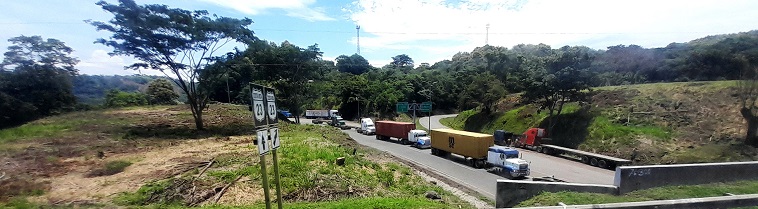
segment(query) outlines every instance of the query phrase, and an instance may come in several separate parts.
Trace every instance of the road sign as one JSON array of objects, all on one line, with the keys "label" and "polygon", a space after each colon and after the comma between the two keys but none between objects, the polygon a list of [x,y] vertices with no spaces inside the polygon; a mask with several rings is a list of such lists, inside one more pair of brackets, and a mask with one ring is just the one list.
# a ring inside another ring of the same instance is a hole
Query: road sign
[{"label": "road sign", "polygon": [[420,108],[421,112],[431,112],[432,107],[432,103],[430,102],[423,102],[422,104],[421,102]]},{"label": "road sign", "polygon": [[268,131],[266,130],[261,130],[257,132],[258,150],[260,155],[264,155],[268,153],[271,149],[270,142],[268,139]]},{"label": "road sign", "polygon": [[266,125],[266,115],[265,111],[263,89],[257,86],[253,85],[251,89],[252,101],[252,109],[254,116],[254,120],[256,128],[257,127]]},{"label": "road sign", "polygon": [[272,125],[277,124],[278,120],[277,119],[277,113],[276,109],[275,98],[273,89],[266,89],[266,96],[265,103],[267,107],[266,110],[268,116],[269,124],[270,125]]},{"label": "road sign", "polygon": [[279,130],[278,128],[272,128],[269,130],[270,132],[271,149],[274,150],[278,149],[280,145]]},{"label": "road sign", "polygon": [[399,112],[408,112],[408,106],[409,106],[407,102],[398,102],[396,106],[396,111]]},{"label": "road sign", "polygon": [[419,105],[416,103],[411,103],[410,105],[409,103],[408,110],[419,110]]}]

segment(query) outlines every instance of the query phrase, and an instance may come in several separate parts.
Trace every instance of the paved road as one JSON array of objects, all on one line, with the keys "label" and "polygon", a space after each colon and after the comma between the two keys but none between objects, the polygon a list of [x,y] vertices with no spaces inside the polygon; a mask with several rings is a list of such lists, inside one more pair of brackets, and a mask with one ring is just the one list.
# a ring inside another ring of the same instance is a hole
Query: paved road
[{"label": "paved road", "polygon": [[[419,123],[424,127],[428,129],[432,129],[441,128],[449,129],[450,128],[443,125],[439,122],[440,119],[450,117],[454,117],[458,114],[452,114],[450,115],[437,115],[431,116],[432,119],[431,124],[429,124],[429,117],[423,117],[419,119]],[[431,125],[432,128],[429,128],[429,125]]]},{"label": "paved road", "polygon": [[[456,155],[444,158],[431,155],[429,149],[420,150],[406,145],[401,145],[392,140],[388,141],[376,140],[374,136],[366,136],[358,133],[352,129],[342,131],[349,135],[359,143],[387,152],[393,155],[407,160],[470,188],[491,199],[495,199],[496,179],[503,179],[503,177],[490,173],[483,169],[474,169],[462,158]],[[519,150],[523,153],[522,158],[531,162],[531,177],[538,177],[553,176],[556,178],[575,183],[604,184],[609,185],[613,185],[614,172],[612,171],[589,166],[581,163],[560,158],[546,155],[527,150]],[[445,116],[432,116],[432,128],[440,128],[445,127],[439,124],[439,118],[446,117]],[[426,117],[421,119],[425,127],[429,120]],[[312,124],[310,120],[301,120],[302,123]],[[348,125],[357,125],[353,122],[349,122]]]}]

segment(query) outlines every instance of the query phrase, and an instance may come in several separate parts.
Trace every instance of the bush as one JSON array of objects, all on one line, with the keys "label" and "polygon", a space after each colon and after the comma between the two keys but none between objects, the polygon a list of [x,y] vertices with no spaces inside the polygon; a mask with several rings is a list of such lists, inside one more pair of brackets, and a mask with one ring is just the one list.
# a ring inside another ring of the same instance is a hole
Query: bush
[{"label": "bush", "polygon": [[148,105],[148,100],[146,95],[138,92],[134,92],[132,93],[115,90],[109,90],[106,96],[106,100],[104,106],[107,107],[120,107],[137,106],[141,106]]}]

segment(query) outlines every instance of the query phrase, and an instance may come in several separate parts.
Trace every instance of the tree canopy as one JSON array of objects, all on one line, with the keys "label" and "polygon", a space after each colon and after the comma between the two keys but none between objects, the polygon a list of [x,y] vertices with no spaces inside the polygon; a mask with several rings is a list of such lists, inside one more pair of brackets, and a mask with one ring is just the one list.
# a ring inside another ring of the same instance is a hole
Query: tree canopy
[{"label": "tree canopy", "polygon": [[95,3],[104,10],[114,15],[113,19],[107,22],[86,20],[98,29],[113,33],[108,39],[100,38],[95,42],[114,48],[110,55],[120,55],[133,56],[139,61],[127,67],[133,69],[145,68],[158,70],[170,77],[175,77],[174,81],[187,96],[197,129],[203,129],[202,114],[208,100],[207,94],[199,89],[199,85],[205,82],[199,74],[201,70],[216,60],[218,51],[229,42],[235,41],[248,44],[257,39],[251,30],[246,27],[253,23],[249,18],[237,19],[212,15],[203,10],[191,11],[156,4],[148,5],[138,5],[132,0],[119,0],[117,4],[112,4],[102,1]]}]

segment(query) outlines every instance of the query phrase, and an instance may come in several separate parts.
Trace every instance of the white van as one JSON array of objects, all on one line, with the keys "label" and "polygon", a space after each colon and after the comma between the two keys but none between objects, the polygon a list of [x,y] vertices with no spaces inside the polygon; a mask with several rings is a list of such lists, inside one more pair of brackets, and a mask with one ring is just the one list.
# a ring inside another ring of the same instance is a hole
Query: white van
[{"label": "white van", "polygon": [[372,119],[368,118],[364,118],[362,119],[361,120],[361,126],[358,130],[357,128],[357,132],[367,135],[375,134],[376,132],[376,130],[373,122]]}]

